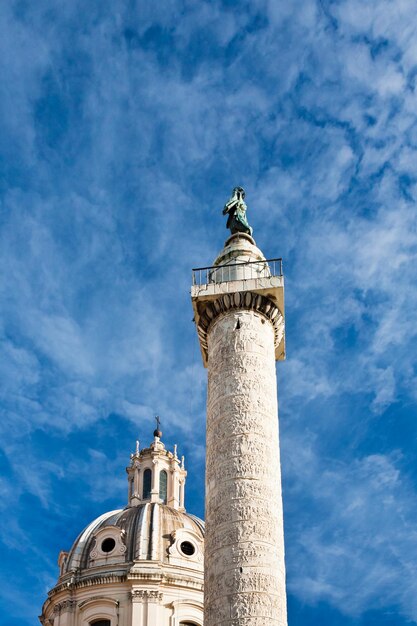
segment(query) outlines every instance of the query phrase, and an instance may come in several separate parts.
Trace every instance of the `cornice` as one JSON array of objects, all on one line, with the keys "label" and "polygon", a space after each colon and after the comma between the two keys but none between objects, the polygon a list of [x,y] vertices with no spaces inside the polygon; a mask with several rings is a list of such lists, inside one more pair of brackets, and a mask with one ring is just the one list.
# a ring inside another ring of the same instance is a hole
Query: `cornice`
[{"label": "cornice", "polygon": [[62,583],[56,586],[48,592],[48,598],[50,599],[63,590],[70,588],[74,590],[81,588],[97,585],[125,582],[127,579],[126,573],[122,574],[110,574],[100,575],[96,574],[91,576],[83,577],[82,579],[74,580],[69,583]]}]

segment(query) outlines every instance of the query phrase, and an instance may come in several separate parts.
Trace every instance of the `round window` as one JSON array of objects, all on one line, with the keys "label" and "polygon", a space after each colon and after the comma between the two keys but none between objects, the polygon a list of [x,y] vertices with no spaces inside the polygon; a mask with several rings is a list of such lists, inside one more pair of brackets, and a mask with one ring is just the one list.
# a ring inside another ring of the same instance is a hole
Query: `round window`
[{"label": "round window", "polygon": [[185,541],[180,544],[180,548],[183,553],[187,556],[192,556],[195,552],[195,548],[194,546],[191,542]]},{"label": "round window", "polygon": [[115,547],[116,543],[114,539],[112,538],[108,538],[104,539],[101,545],[101,550],[106,553],[110,553]]}]

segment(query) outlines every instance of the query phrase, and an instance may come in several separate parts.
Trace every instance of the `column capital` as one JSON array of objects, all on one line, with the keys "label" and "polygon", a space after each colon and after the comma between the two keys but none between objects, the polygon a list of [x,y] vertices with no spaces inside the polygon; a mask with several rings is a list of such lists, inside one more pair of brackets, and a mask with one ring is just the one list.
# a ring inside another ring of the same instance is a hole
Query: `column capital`
[{"label": "column capital", "polygon": [[142,603],[146,602],[150,603],[160,603],[163,597],[163,593],[157,590],[151,590],[133,589],[131,592],[131,596],[132,602],[138,602]]},{"label": "column capital", "polygon": [[259,293],[255,293],[248,291],[241,291],[243,292],[226,293],[213,300],[206,301],[203,306],[199,306],[199,316],[196,320],[198,335],[205,365],[207,364],[208,354],[207,334],[211,325],[215,320],[218,317],[229,312],[243,310],[253,311],[260,314],[264,317],[272,324],[274,331],[274,342],[276,361],[285,358],[284,347],[284,317],[276,304],[268,297]]},{"label": "column capital", "polygon": [[57,603],[54,607],[54,613],[61,613],[67,611],[71,612],[75,609],[76,605],[76,601],[72,599],[67,599]]}]

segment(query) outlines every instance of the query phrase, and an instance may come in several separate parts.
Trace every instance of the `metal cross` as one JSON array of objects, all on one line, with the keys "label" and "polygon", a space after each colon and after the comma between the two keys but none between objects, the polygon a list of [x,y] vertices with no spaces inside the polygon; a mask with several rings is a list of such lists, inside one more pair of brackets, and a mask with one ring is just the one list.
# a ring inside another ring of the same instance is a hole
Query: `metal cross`
[{"label": "metal cross", "polygon": [[155,418],[157,425],[157,430],[160,430],[160,419],[158,415],[156,415]]}]

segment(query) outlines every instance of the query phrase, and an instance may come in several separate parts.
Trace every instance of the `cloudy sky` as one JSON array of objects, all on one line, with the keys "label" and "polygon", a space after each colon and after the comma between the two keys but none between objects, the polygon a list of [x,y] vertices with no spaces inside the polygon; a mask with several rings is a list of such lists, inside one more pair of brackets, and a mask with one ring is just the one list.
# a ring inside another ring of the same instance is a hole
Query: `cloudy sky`
[{"label": "cloudy sky", "polygon": [[290,626],[403,626],[417,623],[417,324],[417,223],[415,206],[417,147],[417,24],[415,0],[260,0],[244,1],[10,0],[0,3],[0,229],[1,543],[0,610],[3,626],[32,626],[57,575],[56,557],[96,515],[126,504],[125,468],[136,438],[150,443],[156,412],[161,416],[165,443],[187,456],[187,509],[203,517],[206,370],[202,367],[189,298],[192,267],[210,265],[228,236],[221,210],[234,185],[244,185],[255,238],[267,257],[283,256],[286,281],[287,361],[278,365],[287,573]]}]

